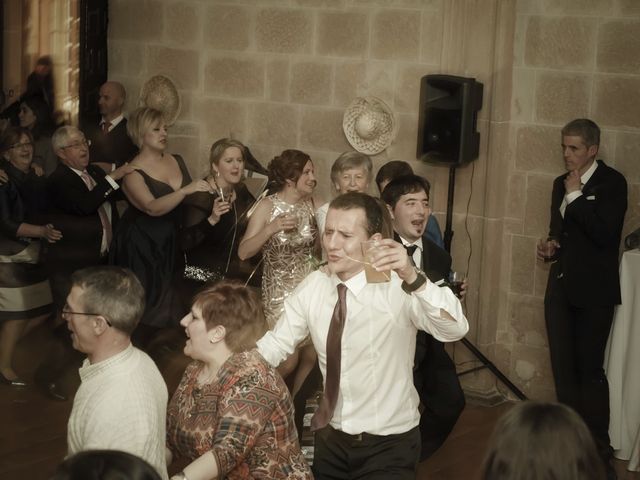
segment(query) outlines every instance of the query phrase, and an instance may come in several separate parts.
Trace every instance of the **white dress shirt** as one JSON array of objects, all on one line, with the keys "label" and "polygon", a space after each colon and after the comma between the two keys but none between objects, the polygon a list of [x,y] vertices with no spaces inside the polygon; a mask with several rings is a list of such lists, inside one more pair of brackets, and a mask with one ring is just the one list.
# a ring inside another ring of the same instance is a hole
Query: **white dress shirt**
[{"label": "white dress shirt", "polygon": [[576,199],[582,196],[582,188],[589,180],[595,171],[598,165],[595,159],[592,164],[586,172],[580,177],[581,183],[581,189],[576,191],[571,192],[566,194],[563,200],[559,209],[562,217],[564,218],[564,214],[567,206]]},{"label": "white dress shirt", "polygon": [[[108,128],[108,132],[112,131],[124,118],[124,114],[120,114],[120,115],[111,120]],[[103,126],[103,124],[107,121],[103,118],[102,118],[99,124],[100,129],[102,130]]]},{"label": "white dress shirt", "polygon": [[[368,284],[363,271],[343,283],[347,286],[347,313],[341,345],[341,367],[340,388],[334,415],[330,423],[334,428],[350,434],[366,433],[385,435],[404,433],[418,425],[420,416],[418,411],[419,397],[414,387],[412,373],[417,329],[425,330],[440,341],[455,341],[463,337],[468,330],[468,324],[459,301],[449,289],[439,288],[429,281],[423,290],[408,295],[401,288],[401,280],[394,271],[390,282]],[[276,366],[294,351],[296,345],[309,335],[317,352],[321,372],[326,379],[326,339],[332,315],[338,296],[336,287],[341,281],[335,276],[316,271],[306,277],[284,303],[284,312],[275,327],[258,341],[258,349],[267,361]],[[446,311],[454,320],[442,316],[442,310]]]},{"label": "white dress shirt", "polygon": [[406,247],[414,245],[417,247],[412,255],[412,259],[415,265],[421,268],[422,264],[423,241],[421,236],[417,241],[412,243],[402,237],[402,236],[398,235],[403,245]]}]

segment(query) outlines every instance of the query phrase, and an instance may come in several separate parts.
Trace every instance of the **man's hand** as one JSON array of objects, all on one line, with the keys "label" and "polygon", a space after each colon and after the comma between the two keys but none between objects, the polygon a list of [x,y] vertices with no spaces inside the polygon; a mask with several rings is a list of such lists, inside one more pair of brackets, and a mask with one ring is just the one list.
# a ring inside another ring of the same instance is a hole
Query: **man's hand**
[{"label": "man's hand", "polygon": [[394,270],[401,279],[408,283],[413,283],[417,277],[414,266],[409,257],[405,248],[402,244],[391,239],[381,239],[374,250],[371,254],[371,263],[377,270],[382,271]]},{"label": "man's hand", "polygon": [[44,170],[40,165],[33,163],[31,165],[31,169],[34,171],[35,175],[40,177],[44,175]]},{"label": "man's hand", "polygon": [[568,174],[564,180],[565,189],[567,194],[577,191],[581,190],[581,182],[580,175],[578,170],[571,170]]},{"label": "man's hand", "polygon": [[54,243],[62,238],[62,232],[58,230],[51,224],[47,224],[41,227],[41,238],[46,239],[50,243]]},{"label": "man's hand", "polygon": [[125,176],[136,170],[127,163],[126,163],[121,166],[121,167],[117,168],[108,174],[114,181],[117,181],[121,179]]}]

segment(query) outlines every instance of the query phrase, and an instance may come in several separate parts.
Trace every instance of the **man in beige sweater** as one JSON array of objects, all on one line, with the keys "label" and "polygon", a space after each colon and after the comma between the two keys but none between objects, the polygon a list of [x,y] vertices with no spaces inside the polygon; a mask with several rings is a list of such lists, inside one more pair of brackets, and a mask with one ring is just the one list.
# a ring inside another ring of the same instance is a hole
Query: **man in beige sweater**
[{"label": "man in beige sweater", "polygon": [[81,384],[76,394],[68,425],[68,455],[86,450],[109,449],[124,451],[141,457],[154,467],[163,479],[168,478],[165,462],[165,425],[168,394],[166,385],[151,357],[131,345],[130,336],[144,311],[144,289],[133,273],[123,268],[102,266],[78,270],[72,276],[72,286],[62,313],[71,333],[73,348],[88,355],[80,369]]}]

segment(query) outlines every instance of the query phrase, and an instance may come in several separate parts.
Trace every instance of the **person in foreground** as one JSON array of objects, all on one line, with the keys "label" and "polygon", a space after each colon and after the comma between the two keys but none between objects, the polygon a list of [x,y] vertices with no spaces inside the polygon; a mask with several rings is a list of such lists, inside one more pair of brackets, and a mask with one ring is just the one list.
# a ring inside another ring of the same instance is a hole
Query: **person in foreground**
[{"label": "person in foreground", "polygon": [[[616,474],[611,463],[613,455],[608,431],[610,411],[608,382],[603,368],[605,349],[613,320],[614,308],[621,300],[618,261],[620,241],[627,204],[627,183],[623,175],[596,158],[600,141],[600,128],[590,119],[576,119],[564,126],[561,133],[564,162],[567,172],[554,180],[551,202],[550,223],[548,241],[555,250],[550,269],[545,297],[545,317],[552,368],[558,401],[575,409],[582,417],[594,436],[598,450],[606,466],[608,479],[616,479]],[[542,258],[543,253],[538,245],[538,256]]]},{"label": "person in foreground", "polygon": [[181,472],[173,476],[172,480],[206,480],[218,478],[243,479],[312,479],[309,468],[300,449],[293,419],[293,404],[287,388],[281,377],[254,348],[256,341],[267,329],[260,299],[255,292],[241,284],[222,281],[196,294],[190,313],[180,321],[188,336],[184,352],[194,360],[187,368],[177,389],[170,402],[167,415],[167,454],[170,461],[172,454],[192,461]]},{"label": "person in foreground", "polygon": [[[382,238],[381,232],[389,230],[383,221],[385,207],[377,200],[363,193],[349,192],[334,199],[329,206],[323,238],[330,274],[318,270],[309,275],[285,301],[283,314],[273,330],[258,341],[258,351],[275,367],[309,334],[312,338],[324,379],[324,394],[318,410],[311,421],[311,429],[316,432],[313,472],[318,479],[414,479],[420,452],[419,398],[413,383],[412,371],[417,329],[425,330],[440,341],[454,341],[463,337],[469,329],[459,301],[450,289],[438,287],[412,264],[403,245],[389,238]],[[367,283],[361,243],[376,240],[379,246],[367,258],[370,267],[387,275],[389,282]]]},{"label": "person in foreground", "polygon": [[589,430],[578,414],[568,407],[557,403],[524,402],[516,405],[499,420],[494,430],[485,459],[482,474],[482,480],[601,480],[605,478],[604,468]]},{"label": "person in foreground", "polygon": [[112,266],[97,266],[76,271],[72,276],[72,287],[62,314],[67,323],[75,349],[88,355],[79,371],[81,384],[76,394],[68,425],[68,455],[83,451],[97,449],[117,449],[136,455],[149,462],[163,479],[167,478],[164,443],[167,399],[167,387],[158,369],[149,356],[131,344],[130,337],[144,311],[144,290],[132,271]]},{"label": "person in foreground", "polygon": [[162,479],[150,464],[140,458],[125,452],[114,450],[90,450],[92,451],[81,452],[66,459],[58,466],[53,476],[49,480],[160,480]]}]

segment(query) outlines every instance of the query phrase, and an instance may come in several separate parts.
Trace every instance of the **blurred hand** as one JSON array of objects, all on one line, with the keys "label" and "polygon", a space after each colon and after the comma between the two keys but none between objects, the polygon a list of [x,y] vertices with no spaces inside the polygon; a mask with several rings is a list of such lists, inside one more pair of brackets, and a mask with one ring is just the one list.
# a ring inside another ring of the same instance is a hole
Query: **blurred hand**
[{"label": "blurred hand", "polygon": [[[214,201],[211,214],[208,219],[210,224],[213,225],[217,224],[220,220],[221,216],[229,212],[231,208],[231,202],[221,200],[221,197],[217,197]],[[233,194],[230,198],[234,199]]]},{"label": "blurred hand", "polygon": [[412,283],[416,278],[415,269],[404,246],[400,243],[392,239],[380,239],[376,247],[370,256],[372,265],[379,271],[392,270],[396,271],[400,278],[408,283]]},{"label": "blurred hand", "polygon": [[207,192],[212,193],[212,187],[207,181],[203,179],[198,179],[200,180],[195,180],[191,182],[191,183],[180,189],[185,195],[189,195],[198,192]]},{"label": "blurred hand", "polygon": [[568,174],[564,180],[564,182],[566,193],[570,193],[572,192],[579,191],[581,188],[580,173],[576,170],[571,170]]},{"label": "blurred hand", "polygon": [[132,167],[127,163],[125,163],[125,164],[109,173],[109,175],[112,179],[116,181],[133,172],[135,169]]},{"label": "blurred hand", "polygon": [[282,213],[271,221],[268,225],[273,235],[281,231],[294,230],[297,226],[298,220],[296,216],[289,214]]},{"label": "blurred hand", "polygon": [[8,176],[4,170],[0,169],[0,184],[3,184],[8,182]]},{"label": "blurred hand", "polygon": [[62,232],[54,228],[54,227],[51,223],[46,225],[42,226],[42,230],[41,237],[45,239],[50,243],[54,243],[62,238]]},{"label": "blurred hand", "polygon": [[44,169],[39,165],[32,163],[31,166],[31,168],[38,177],[39,175],[39,177],[44,175]]}]

